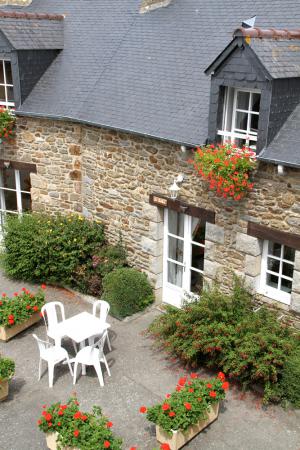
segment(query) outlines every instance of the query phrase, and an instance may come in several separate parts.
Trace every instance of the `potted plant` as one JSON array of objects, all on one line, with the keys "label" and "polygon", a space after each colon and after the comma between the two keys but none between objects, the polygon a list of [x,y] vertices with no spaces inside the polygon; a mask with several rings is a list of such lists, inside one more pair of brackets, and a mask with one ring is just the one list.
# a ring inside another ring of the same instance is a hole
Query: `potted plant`
[{"label": "potted plant", "polygon": [[203,179],[209,183],[209,189],[213,190],[217,195],[226,199],[230,199],[238,201],[244,198],[253,188],[254,184],[250,181],[250,176],[256,167],[256,154],[249,147],[238,148],[234,145],[228,143],[226,144],[213,144],[200,147],[195,149],[194,158],[191,162],[198,173]]},{"label": "potted plant", "polygon": [[14,336],[40,320],[40,311],[45,302],[45,297],[44,290],[47,286],[43,285],[35,295],[25,288],[22,288],[21,293],[14,292],[14,296],[10,298],[3,292],[0,302],[0,340],[7,341]]},{"label": "potted plant", "polygon": [[38,421],[38,426],[40,430],[46,434],[47,447],[51,450],[102,450],[106,448],[112,450],[121,450],[122,440],[114,436],[111,428],[113,425],[102,413],[100,407],[94,406],[91,413],[80,412],[78,400],[73,396],[66,404],[56,403],[52,404],[48,408],[44,405],[41,417]]},{"label": "potted plant", "polygon": [[13,376],[15,372],[15,364],[13,360],[9,358],[5,358],[0,356],[0,401],[1,401],[5,400],[8,396],[9,388],[9,381]]},{"label": "potted plant", "polygon": [[15,116],[12,110],[1,107],[0,108],[0,144],[3,142],[10,142],[12,141],[15,134]]},{"label": "potted plant", "polygon": [[200,379],[197,374],[193,373],[189,377],[183,377],[179,379],[176,389],[172,394],[167,394],[166,398],[163,402],[149,408],[143,407],[139,408],[141,413],[146,413],[148,420],[156,424],[156,436],[158,441],[172,450],[177,450],[181,448],[197,434],[215,420],[217,419],[219,410],[219,402],[225,398],[225,392],[229,387],[229,383],[225,380],[225,376],[221,371],[216,378],[209,380]]}]

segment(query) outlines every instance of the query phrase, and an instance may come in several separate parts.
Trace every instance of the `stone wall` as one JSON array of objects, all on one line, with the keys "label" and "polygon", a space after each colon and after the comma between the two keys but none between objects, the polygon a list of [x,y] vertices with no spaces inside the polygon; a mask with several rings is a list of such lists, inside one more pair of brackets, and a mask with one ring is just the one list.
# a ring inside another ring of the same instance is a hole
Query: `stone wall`
[{"label": "stone wall", "polygon": [[[18,117],[17,144],[1,150],[1,159],[14,160],[37,164],[37,174],[31,175],[33,209],[39,211],[76,211],[102,220],[106,224],[108,240],[117,242],[121,233],[132,263],[148,273],[154,284],[159,298],[162,289],[163,210],[149,204],[149,194],[156,191],[166,195],[175,177],[182,171],[186,177],[179,195],[189,203],[205,208],[212,209],[216,212],[216,224],[207,224],[205,263],[205,278],[209,281],[216,279],[229,288],[232,284],[233,273],[245,275],[247,283],[254,288],[257,284],[260,271],[262,242],[247,235],[247,224],[249,220],[280,230],[300,234],[300,178],[297,169],[287,169],[286,176],[278,176],[276,166],[261,164],[255,180],[255,189],[247,199],[241,203],[225,201],[216,197],[194,173],[187,161],[191,156],[190,152],[181,153],[180,146],[137,135],[65,122]],[[297,251],[291,310],[300,312],[300,257]],[[285,305],[275,302],[278,306],[288,309]]]}]

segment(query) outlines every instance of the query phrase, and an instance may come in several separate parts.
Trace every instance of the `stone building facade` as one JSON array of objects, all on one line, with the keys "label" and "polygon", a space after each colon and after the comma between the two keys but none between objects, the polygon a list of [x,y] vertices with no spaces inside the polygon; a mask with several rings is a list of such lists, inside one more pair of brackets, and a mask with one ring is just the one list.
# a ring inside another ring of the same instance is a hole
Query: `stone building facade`
[{"label": "stone building facade", "polygon": [[242,202],[232,202],[216,197],[194,172],[188,161],[192,155],[190,151],[183,153],[178,145],[128,133],[63,121],[18,117],[16,145],[8,145],[1,150],[0,158],[5,161],[17,161],[36,165],[36,173],[31,173],[32,210],[51,213],[56,211],[81,213],[86,216],[99,219],[105,223],[107,239],[111,242],[117,242],[121,233],[131,263],[148,274],[155,288],[157,299],[162,301],[164,236],[164,208],[149,204],[149,195],[155,191],[166,196],[173,180],[180,172],[186,176],[180,191],[180,199],[215,213],[215,223],[206,223],[205,243],[204,278],[207,282],[218,280],[225,287],[231,287],[233,274],[245,277],[246,283],[262,299],[294,314],[300,313],[300,251],[296,250],[291,301],[289,306],[258,294],[262,260],[262,240],[247,233],[249,223],[258,223],[273,230],[300,235],[300,181],[299,170],[287,167],[284,175],[278,175],[276,165],[260,163],[256,174],[254,191]]}]

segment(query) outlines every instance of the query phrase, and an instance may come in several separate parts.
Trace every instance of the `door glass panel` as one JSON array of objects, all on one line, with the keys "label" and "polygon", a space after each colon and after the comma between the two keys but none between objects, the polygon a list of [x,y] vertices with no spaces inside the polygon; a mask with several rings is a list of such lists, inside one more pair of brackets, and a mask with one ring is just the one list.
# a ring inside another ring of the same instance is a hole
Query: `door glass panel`
[{"label": "door glass panel", "polygon": [[170,210],[168,212],[168,221],[169,233],[182,237],[184,236],[184,214],[175,212],[176,211]]},{"label": "door glass panel", "polygon": [[249,106],[249,99],[250,93],[248,92],[241,92],[239,91],[237,95],[237,109],[247,110],[248,112]]},{"label": "door glass panel", "polygon": [[287,293],[291,293],[292,289],[292,281],[288,280],[282,278],[281,281],[281,290],[287,292]]},{"label": "door glass panel", "polygon": [[282,256],[281,255],[281,244],[275,243],[271,241],[269,241],[268,250],[269,254],[278,257]]},{"label": "door glass panel", "polygon": [[203,288],[203,276],[201,273],[191,270],[191,286],[190,291],[195,294],[200,294]]},{"label": "door glass panel", "polygon": [[284,247],[284,252],[283,257],[286,261],[287,260],[294,262],[295,258],[295,250],[289,247],[285,246]]},{"label": "door glass panel", "polygon": [[15,172],[14,169],[3,169],[2,174],[2,182],[4,184],[0,187],[3,187],[16,190],[15,176]]},{"label": "door glass panel", "polygon": [[182,288],[183,271],[183,267],[175,263],[169,261],[168,264],[168,282],[181,288]]},{"label": "door glass panel", "polygon": [[176,238],[172,237],[169,236],[169,249],[168,256],[169,258],[179,262],[183,263],[183,255],[184,241]]},{"label": "door glass panel", "polygon": [[31,209],[31,195],[28,193],[23,193],[21,194],[22,200],[22,210],[23,212],[30,211]]},{"label": "door glass panel", "polygon": [[25,191],[30,192],[31,185],[30,180],[30,172],[29,172],[25,170],[21,170],[19,171],[20,175],[20,181],[21,191]]},{"label": "door glass panel", "polygon": [[205,224],[206,223],[202,224],[200,219],[196,218],[193,217],[192,220],[191,235],[192,233],[191,240],[194,242],[200,243],[204,245],[205,243]]},{"label": "door glass panel", "polygon": [[195,245],[192,245],[192,258],[191,265],[192,267],[203,271],[204,267],[204,247],[199,246]]},{"label": "door glass panel", "polygon": [[292,264],[284,263],[283,261],[282,266],[282,274],[291,278],[293,277],[293,272],[294,266]]},{"label": "door glass panel", "polygon": [[3,190],[5,201],[5,209],[11,211],[17,211],[17,199],[16,192],[14,191]]},{"label": "door glass panel", "polygon": [[268,270],[279,273],[280,261],[276,259],[268,258]]}]

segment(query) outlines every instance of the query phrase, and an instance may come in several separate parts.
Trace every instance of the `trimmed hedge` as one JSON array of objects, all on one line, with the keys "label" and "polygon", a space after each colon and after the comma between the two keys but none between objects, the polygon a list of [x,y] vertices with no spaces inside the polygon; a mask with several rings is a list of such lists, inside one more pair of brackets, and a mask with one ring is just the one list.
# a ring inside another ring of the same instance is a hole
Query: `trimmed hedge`
[{"label": "trimmed hedge", "polygon": [[103,278],[103,298],[110,303],[112,315],[121,318],[131,315],[143,309],[154,301],[153,289],[150,284],[145,274],[133,268],[121,268],[109,273]]},{"label": "trimmed hedge", "polygon": [[72,215],[66,216],[59,214],[52,216],[48,216],[41,214],[34,213],[21,216],[9,216],[6,221],[4,240],[5,251],[3,255],[3,264],[6,274],[13,278],[29,281],[39,281],[72,285],[75,269],[89,259],[91,254],[104,244],[104,230],[103,225],[86,219],[79,215]]}]

